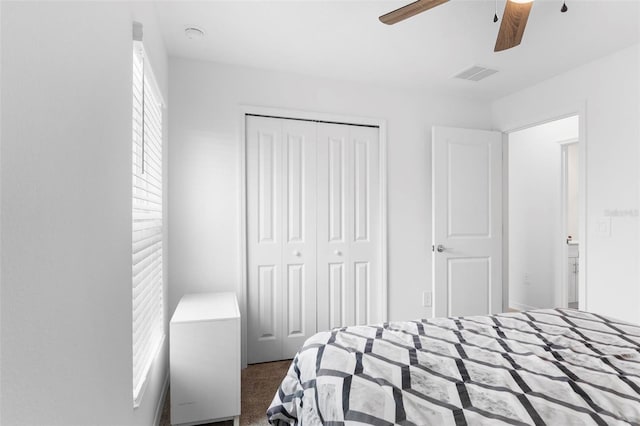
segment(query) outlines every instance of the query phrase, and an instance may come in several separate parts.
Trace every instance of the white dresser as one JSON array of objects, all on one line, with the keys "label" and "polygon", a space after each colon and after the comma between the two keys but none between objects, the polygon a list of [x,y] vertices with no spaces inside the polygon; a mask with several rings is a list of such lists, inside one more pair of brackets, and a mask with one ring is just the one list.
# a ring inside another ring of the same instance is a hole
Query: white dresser
[{"label": "white dresser", "polygon": [[191,425],[234,418],[234,424],[238,423],[240,412],[240,315],[235,293],[202,293],[185,295],[179,303],[170,322],[170,359],[171,425]]}]

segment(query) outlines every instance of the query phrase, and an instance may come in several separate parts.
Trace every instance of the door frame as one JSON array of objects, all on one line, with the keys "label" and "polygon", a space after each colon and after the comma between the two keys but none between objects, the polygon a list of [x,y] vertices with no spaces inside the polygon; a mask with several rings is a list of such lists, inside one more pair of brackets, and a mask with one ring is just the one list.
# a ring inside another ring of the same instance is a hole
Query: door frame
[{"label": "door frame", "polygon": [[[578,266],[579,271],[578,280],[579,299],[578,304],[579,309],[584,310],[588,309],[587,304],[587,267],[586,263],[588,254],[587,247],[587,151],[588,142],[586,121],[587,113],[587,102],[586,100],[571,108],[544,114],[536,119],[526,120],[522,124],[502,131],[504,135],[503,144],[503,255],[503,311],[507,312],[509,308],[509,225],[508,221],[509,213],[509,200],[508,196],[509,180],[509,165],[508,158],[509,134],[518,131],[578,115],[578,141],[579,172],[579,201],[578,205],[579,213],[579,230],[580,236],[578,250],[579,255]],[[566,275],[567,266],[563,265],[563,269]]]},{"label": "door frame", "polygon": [[247,248],[247,190],[246,167],[246,119],[248,115],[253,115],[286,119],[293,119],[341,124],[374,126],[378,128],[379,136],[380,222],[380,302],[382,321],[386,322],[388,318],[388,270],[387,209],[387,161],[386,120],[377,118],[352,116],[347,115],[326,113],[249,105],[240,105],[238,110],[239,120],[239,136],[240,146],[238,159],[239,165],[239,178],[240,188],[238,202],[240,214],[238,220],[239,237],[240,241],[239,250],[240,264],[236,289],[241,315],[241,358],[242,368],[247,367],[247,297],[248,293]]},{"label": "door frame", "polygon": [[[580,142],[579,138],[572,138],[567,140],[557,141],[560,146],[561,152],[561,184],[560,219],[561,223],[560,230],[560,235],[557,236],[560,247],[559,253],[560,253],[564,262],[560,262],[560,292],[558,298],[554,298],[557,305],[563,308],[568,308],[568,292],[569,288],[568,283],[568,264],[567,262],[569,249],[568,244],[563,242],[566,241],[568,233],[567,212],[568,208],[567,201],[568,177],[568,147],[577,143],[580,150]],[[578,244],[578,253],[580,248]]]}]

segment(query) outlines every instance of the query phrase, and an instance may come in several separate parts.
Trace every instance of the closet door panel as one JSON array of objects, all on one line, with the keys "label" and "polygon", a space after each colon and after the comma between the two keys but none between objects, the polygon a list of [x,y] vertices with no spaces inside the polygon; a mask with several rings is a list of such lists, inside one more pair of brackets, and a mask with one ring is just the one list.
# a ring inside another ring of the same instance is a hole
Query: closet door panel
[{"label": "closet door panel", "polygon": [[286,271],[283,298],[283,358],[292,358],[307,338],[316,332],[316,124],[308,121],[283,120],[283,186],[282,190],[284,211],[282,217],[282,228],[287,235],[283,243],[283,267]]},{"label": "closet door panel", "polygon": [[[380,280],[377,275],[381,255],[380,244],[379,153],[378,128],[320,123],[318,129],[318,331],[337,327],[381,322],[381,311],[379,291]],[[342,274],[337,274],[338,267]]]},{"label": "closet door panel", "polygon": [[318,331],[349,325],[354,322],[352,306],[354,297],[353,286],[349,285],[351,273],[348,256],[349,252],[349,233],[351,217],[349,213],[350,185],[350,171],[348,167],[350,153],[348,127],[343,125],[318,123],[317,158],[317,189],[318,193],[317,214],[317,305]]},{"label": "closet door panel", "polygon": [[355,323],[359,325],[380,322],[382,309],[379,287],[380,281],[378,274],[381,256],[380,215],[379,142],[379,132],[377,128],[350,126],[350,147],[352,154],[350,167],[353,171],[353,196],[350,200],[350,210],[353,217],[353,226],[350,230],[349,237],[349,255],[353,273],[353,284],[355,288]]},{"label": "closet door panel", "polygon": [[282,283],[282,244],[283,234],[281,216],[282,218],[282,125],[277,121],[259,117],[248,117],[246,135],[247,147],[247,229],[248,301],[247,305],[248,327],[248,362],[252,363],[281,359],[283,333],[281,316],[283,292]]}]

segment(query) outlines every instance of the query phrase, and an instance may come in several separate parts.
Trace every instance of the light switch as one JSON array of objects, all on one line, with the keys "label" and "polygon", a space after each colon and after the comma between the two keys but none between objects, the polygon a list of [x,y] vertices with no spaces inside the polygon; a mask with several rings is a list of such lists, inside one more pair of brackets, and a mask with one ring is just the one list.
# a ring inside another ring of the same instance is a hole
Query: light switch
[{"label": "light switch", "polygon": [[431,307],[432,305],[432,293],[428,291],[424,291],[426,292],[423,292],[423,307]]}]

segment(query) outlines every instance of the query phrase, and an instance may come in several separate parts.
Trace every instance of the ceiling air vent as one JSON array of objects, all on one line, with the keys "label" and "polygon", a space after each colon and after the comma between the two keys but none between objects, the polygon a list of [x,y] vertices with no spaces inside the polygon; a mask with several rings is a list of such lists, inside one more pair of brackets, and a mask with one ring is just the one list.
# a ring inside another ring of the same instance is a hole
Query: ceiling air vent
[{"label": "ceiling air vent", "polygon": [[453,76],[455,78],[473,81],[479,81],[488,77],[498,72],[497,70],[475,65]]}]

